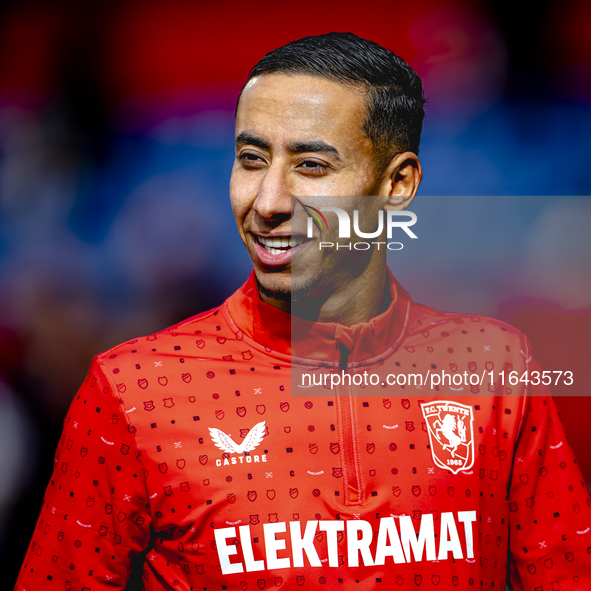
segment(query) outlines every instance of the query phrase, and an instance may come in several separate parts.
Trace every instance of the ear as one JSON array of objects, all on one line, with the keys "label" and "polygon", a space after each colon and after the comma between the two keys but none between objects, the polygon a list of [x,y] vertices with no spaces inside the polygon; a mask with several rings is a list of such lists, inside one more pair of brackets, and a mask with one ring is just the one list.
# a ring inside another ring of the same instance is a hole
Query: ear
[{"label": "ear", "polygon": [[386,202],[385,207],[389,209],[404,210],[411,204],[416,194],[422,178],[422,168],[418,157],[415,153],[407,151],[399,154],[394,157],[383,173],[382,182],[380,186],[379,194],[388,198]]}]

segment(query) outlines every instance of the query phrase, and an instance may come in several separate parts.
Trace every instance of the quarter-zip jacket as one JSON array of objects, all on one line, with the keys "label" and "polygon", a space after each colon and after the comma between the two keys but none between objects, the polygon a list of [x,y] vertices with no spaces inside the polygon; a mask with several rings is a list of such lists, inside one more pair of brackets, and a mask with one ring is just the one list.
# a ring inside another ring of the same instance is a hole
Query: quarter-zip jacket
[{"label": "quarter-zip jacket", "polygon": [[[443,313],[415,303],[389,274],[391,304],[383,314],[352,327],[299,320],[260,301],[253,275],[221,306],[161,332],[124,343],[96,357],[66,417],[42,511],[15,589],[97,590],[125,588],[131,556],[148,546],[143,575],[145,590],[258,589],[435,589],[504,588],[508,576],[515,590],[590,590],[591,501],[547,388],[530,377],[540,370],[526,339],[517,329],[485,317]],[[442,374],[476,376],[469,384],[387,383],[388,376]],[[365,373],[378,375],[378,386],[348,385],[346,377]],[[345,383],[334,388],[312,385],[338,372]],[[507,375],[512,372],[527,378],[510,385]]]}]

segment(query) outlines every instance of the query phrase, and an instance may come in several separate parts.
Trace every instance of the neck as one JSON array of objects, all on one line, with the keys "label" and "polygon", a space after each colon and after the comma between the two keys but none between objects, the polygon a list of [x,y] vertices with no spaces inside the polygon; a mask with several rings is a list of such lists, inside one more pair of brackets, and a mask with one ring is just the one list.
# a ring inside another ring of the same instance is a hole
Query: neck
[{"label": "neck", "polygon": [[264,302],[293,315],[310,321],[326,323],[332,322],[347,326],[365,322],[385,311],[390,304],[391,298],[386,279],[386,259],[385,255],[373,258],[360,274],[351,273],[350,269],[342,269],[338,272],[333,274],[333,279],[326,289],[315,288],[309,295],[293,300],[289,297],[278,297],[274,294],[266,291],[259,285],[259,295]]},{"label": "neck", "polygon": [[327,323],[332,322],[346,326],[350,326],[367,321],[383,312],[388,306],[390,302],[390,294],[386,288],[386,275],[384,267],[383,273],[372,275],[368,277],[364,275],[354,278],[338,288],[327,298],[320,296],[309,296],[297,302],[292,303],[291,313],[308,320]]}]

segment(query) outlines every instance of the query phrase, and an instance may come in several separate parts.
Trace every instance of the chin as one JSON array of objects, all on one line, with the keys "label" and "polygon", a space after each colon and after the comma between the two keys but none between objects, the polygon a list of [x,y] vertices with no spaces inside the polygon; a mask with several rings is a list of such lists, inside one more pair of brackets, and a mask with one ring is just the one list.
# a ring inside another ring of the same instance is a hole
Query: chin
[{"label": "chin", "polygon": [[310,277],[298,277],[295,281],[291,274],[279,274],[255,273],[256,278],[260,293],[268,298],[283,301],[295,301],[303,298],[310,294],[316,287],[318,282],[318,278]]},{"label": "chin", "polygon": [[255,275],[259,290],[262,295],[268,298],[284,301],[289,301],[291,298],[291,275],[287,274],[276,274],[266,273],[255,270]]}]

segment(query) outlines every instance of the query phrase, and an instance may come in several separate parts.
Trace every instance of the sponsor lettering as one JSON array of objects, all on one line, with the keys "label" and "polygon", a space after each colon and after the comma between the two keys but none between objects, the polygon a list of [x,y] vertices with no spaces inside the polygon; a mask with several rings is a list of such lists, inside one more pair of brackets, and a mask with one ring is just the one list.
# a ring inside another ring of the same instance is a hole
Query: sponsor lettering
[{"label": "sponsor lettering", "polygon": [[245,464],[252,463],[267,462],[267,458],[266,453],[262,455],[256,455],[252,456],[248,455],[234,456],[230,458],[216,459],[216,467],[240,464],[247,463]]},{"label": "sponsor lettering", "polygon": [[[433,513],[422,513],[418,534],[410,515],[397,516],[398,526],[393,516],[380,518],[376,540],[374,544],[374,531],[370,522],[358,519],[344,520],[307,521],[303,533],[301,521],[267,523],[262,525],[263,530],[264,550],[257,543],[256,550],[259,555],[255,557],[251,526],[230,527],[214,529],[215,540],[222,574],[304,567],[304,553],[311,567],[322,567],[321,558],[328,561],[328,567],[339,567],[339,534],[346,539],[346,552],[341,554],[346,556],[347,566],[351,567],[384,565],[390,560],[397,564],[403,563],[455,559],[474,559],[472,522],[476,522],[476,511],[440,512],[439,527],[435,527]],[[322,542],[317,541],[316,532],[325,532]],[[238,534],[241,544],[232,543]]]}]

